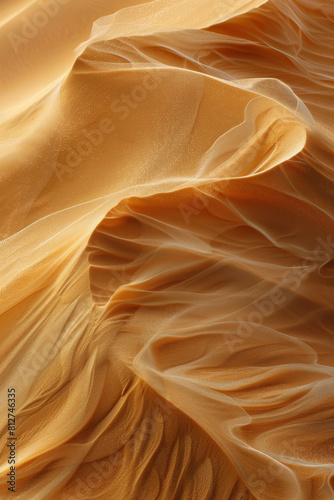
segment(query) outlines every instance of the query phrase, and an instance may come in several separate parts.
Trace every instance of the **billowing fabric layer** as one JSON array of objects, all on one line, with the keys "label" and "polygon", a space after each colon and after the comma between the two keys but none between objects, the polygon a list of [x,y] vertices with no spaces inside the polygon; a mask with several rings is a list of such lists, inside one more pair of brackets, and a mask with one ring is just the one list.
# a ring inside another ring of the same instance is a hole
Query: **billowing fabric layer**
[{"label": "billowing fabric layer", "polygon": [[334,308],[333,304],[334,252],[334,80],[334,6],[331,0],[157,0],[145,3],[134,1],[53,0],[48,2],[21,0],[4,5],[0,18],[2,24],[1,165],[1,340],[2,430],[0,498],[11,498],[8,460],[7,389],[15,389],[15,494],[18,499],[185,500],[334,500]]}]

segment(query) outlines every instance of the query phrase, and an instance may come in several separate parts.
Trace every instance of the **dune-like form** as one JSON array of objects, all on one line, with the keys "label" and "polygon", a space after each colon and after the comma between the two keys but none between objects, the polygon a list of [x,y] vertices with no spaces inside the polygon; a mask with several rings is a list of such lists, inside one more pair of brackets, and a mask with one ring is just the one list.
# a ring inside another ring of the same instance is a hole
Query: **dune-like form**
[{"label": "dune-like form", "polygon": [[334,500],[334,65],[334,5],[332,0],[125,0],[4,0],[0,15],[1,29],[0,70],[1,240],[0,244],[1,404],[2,411],[0,497],[27,500]]}]

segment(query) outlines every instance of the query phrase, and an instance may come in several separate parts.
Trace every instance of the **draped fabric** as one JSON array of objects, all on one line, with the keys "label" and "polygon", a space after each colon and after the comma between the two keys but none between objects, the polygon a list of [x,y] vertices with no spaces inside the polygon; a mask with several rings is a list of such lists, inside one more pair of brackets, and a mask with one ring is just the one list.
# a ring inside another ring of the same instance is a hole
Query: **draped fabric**
[{"label": "draped fabric", "polygon": [[[1,200],[0,289],[2,429],[0,498],[68,500],[93,498],[103,500],[326,500],[334,498],[334,299],[334,193],[334,5],[332,0],[159,0],[149,2],[106,0],[20,0],[2,5],[0,152]],[[7,388],[16,389],[16,435],[15,494],[8,490]]]}]

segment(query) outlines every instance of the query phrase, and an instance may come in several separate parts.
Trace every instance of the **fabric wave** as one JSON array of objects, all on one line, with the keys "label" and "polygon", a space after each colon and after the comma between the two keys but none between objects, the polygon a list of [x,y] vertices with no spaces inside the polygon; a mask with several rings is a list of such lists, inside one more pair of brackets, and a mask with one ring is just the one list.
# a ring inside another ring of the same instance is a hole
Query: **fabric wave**
[{"label": "fabric wave", "polygon": [[[0,116],[1,160],[1,320],[2,359],[0,364],[2,393],[15,386],[18,447],[15,494],[19,499],[248,500],[327,500],[334,498],[333,377],[334,274],[333,133],[333,4],[328,0],[258,0],[158,0],[146,3],[88,2],[60,3],[46,25],[24,40],[21,24],[41,18],[41,3],[30,2],[3,14],[2,24],[13,51],[11,64],[20,72],[23,59],[27,60],[23,81],[15,83],[17,96],[4,78],[4,113]],[[0,494],[8,499],[7,418],[3,419],[0,473]],[[53,47],[59,58],[50,75],[42,74],[42,61],[47,47]],[[63,31],[50,29],[62,19],[72,23],[73,36],[67,39]],[[4,417],[7,401],[1,400]]]}]

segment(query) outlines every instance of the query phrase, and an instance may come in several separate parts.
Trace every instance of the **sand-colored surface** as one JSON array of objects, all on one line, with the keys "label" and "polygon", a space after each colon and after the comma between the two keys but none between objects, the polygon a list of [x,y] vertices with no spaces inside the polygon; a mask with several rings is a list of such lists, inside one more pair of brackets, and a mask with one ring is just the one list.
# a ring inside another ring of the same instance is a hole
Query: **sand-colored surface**
[{"label": "sand-colored surface", "polygon": [[[0,214],[1,436],[0,497],[33,500],[334,500],[334,199],[334,3],[330,0],[159,0],[143,3],[133,0],[4,0],[0,10]],[[7,389],[15,388],[15,493],[9,490]]]}]

